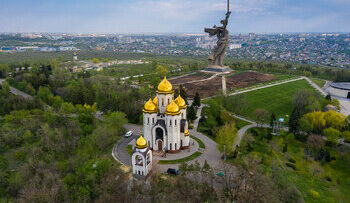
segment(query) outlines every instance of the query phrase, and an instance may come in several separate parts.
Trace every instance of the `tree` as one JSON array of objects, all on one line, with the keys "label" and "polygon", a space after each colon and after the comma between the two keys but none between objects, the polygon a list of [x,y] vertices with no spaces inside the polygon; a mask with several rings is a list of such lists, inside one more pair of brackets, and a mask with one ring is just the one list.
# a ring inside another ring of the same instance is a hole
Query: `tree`
[{"label": "tree", "polygon": [[300,113],[296,107],[294,107],[290,118],[289,121],[289,132],[292,132],[293,134],[297,134],[296,133],[298,129],[299,125],[298,125],[300,117],[301,116]]},{"label": "tree", "polygon": [[339,130],[332,128],[328,128],[322,131],[324,132],[322,133],[327,139],[327,141],[329,141],[335,144],[339,143],[338,142],[339,137],[341,136],[341,132]]},{"label": "tree", "polygon": [[198,92],[196,92],[192,105],[199,107],[201,104],[200,97]]},{"label": "tree", "polygon": [[326,121],[324,118],[324,113],[322,112],[316,111],[318,112],[314,112],[306,114],[299,120],[299,125],[301,129],[305,132],[309,133],[313,132],[314,133],[321,133],[322,131],[326,126]]},{"label": "tree", "polygon": [[156,65],[156,70],[157,74],[162,76],[166,74],[167,72],[167,70],[165,66],[161,65]]},{"label": "tree", "polygon": [[309,136],[308,135],[307,141],[308,145],[315,151],[318,150],[323,147],[325,142],[324,143],[324,139],[319,135],[313,134]]},{"label": "tree", "polygon": [[49,101],[49,97],[52,96],[53,96],[49,88],[47,87],[40,86],[37,94],[38,98],[42,100],[43,102],[48,103]]},{"label": "tree", "polygon": [[350,114],[345,120],[345,129],[349,130],[350,132]]},{"label": "tree", "polygon": [[261,123],[262,124],[266,122],[268,117],[268,112],[266,110],[262,109],[257,109],[254,111],[254,115],[256,116],[257,121]]},{"label": "tree", "polygon": [[75,110],[75,108],[73,104],[71,103],[64,102],[63,105],[62,103],[59,111],[60,114],[70,114],[74,112]]},{"label": "tree", "polygon": [[196,111],[193,105],[191,105],[187,110],[187,119],[191,122],[197,119]]},{"label": "tree", "polygon": [[219,129],[218,135],[216,137],[216,143],[217,141],[219,151],[222,153],[223,153],[225,149],[226,154],[227,153],[232,153],[233,151],[233,147],[235,143],[235,140],[237,136],[238,131],[236,127],[234,122],[230,122],[232,123],[227,123]]},{"label": "tree", "polygon": [[342,135],[342,136],[344,139],[344,141],[350,143],[350,131],[344,131]]},{"label": "tree", "polygon": [[309,112],[318,111],[320,110],[320,103],[318,98],[316,98],[317,96],[312,94],[310,91],[306,90],[299,90],[295,96],[293,101],[293,105],[295,109],[296,107],[301,116]]},{"label": "tree", "polygon": [[[179,85],[180,93],[181,97],[185,100],[186,104],[188,104],[187,100],[188,96],[187,93],[184,88],[183,85]],[[178,94],[177,92],[175,96],[176,96],[177,98]]]},{"label": "tree", "polygon": [[339,130],[345,126],[345,120],[346,118],[341,114],[334,111],[328,111],[324,113],[324,118],[326,121],[326,127],[331,127]]},{"label": "tree", "polygon": [[99,63],[99,59],[95,58],[94,59],[93,57],[92,62],[95,64]]},{"label": "tree", "polygon": [[273,127],[274,121],[276,121],[276,117],[274,113],[272,113],[270,121],[270,127]]}]

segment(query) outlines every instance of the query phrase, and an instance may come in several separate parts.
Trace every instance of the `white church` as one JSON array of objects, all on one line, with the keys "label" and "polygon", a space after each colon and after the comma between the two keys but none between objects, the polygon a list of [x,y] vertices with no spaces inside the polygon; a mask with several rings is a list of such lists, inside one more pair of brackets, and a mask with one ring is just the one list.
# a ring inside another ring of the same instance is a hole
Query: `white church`
[{"label": "white church", "polygon": [[159,83],[156,96],[152,101],[151,97],[145,104],[143,110],[143,134],[148,146],[152,150],[167,153],[177,153],[184,149],[189,149],[189,138],[188,123],[186,117],[186,110],[187,108],[185,100],[180,95],[174,100],[174,91],[170,82],[165,78]]}]

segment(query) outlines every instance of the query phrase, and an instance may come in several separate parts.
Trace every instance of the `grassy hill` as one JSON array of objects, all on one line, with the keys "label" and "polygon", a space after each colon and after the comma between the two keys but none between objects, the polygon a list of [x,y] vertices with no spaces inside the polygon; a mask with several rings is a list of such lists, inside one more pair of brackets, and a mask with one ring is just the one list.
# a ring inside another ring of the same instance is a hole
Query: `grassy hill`
[{"label": "grassy hill", "polygon": [[[271,87],[245,93],[244,94],[246,98],[246,105],[240,114],[251,119],[255,120],[254,113],[255,109],[264,109],[270,113],[268,114],[274,113],[278,117],[285,117],[290,115],[292,111],[292,106],[293,98],[298,91],[298,90],[305,89],[317,93],[317,91],[305,80],[297,80],[299,81],[291,82]],[[234,107],[233,106],[228,105],[224,106],[229,110],[230,110]],[[234,95],[233,97],[237,97],[239,95]],[[233,99],[235,98],[228,98]]]}]

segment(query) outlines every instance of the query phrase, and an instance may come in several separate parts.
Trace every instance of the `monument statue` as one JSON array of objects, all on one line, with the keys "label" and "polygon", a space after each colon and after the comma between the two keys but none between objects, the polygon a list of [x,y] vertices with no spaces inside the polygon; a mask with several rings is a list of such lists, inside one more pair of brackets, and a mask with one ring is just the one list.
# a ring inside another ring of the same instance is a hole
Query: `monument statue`
[{"label": "monument statue", "polygon": [[213,28],[205,28],[204,31],[210,35],[208,36],[214,36],[216,35],[218,40],[217,44],[213,50],[212,51],[208,58],[209,64],[207,68],[205,70],[209,71],[222,72],[228,71],[232,70],[227,66],[223,66],[223,61],[226,51],[228,47],[229,39],[229,33],[227,29],[226,28],[228,24],[228,20],[230,16],[231,12],[229,10],[229,0],[227,2],[227,9],[226,18],[224,19],[219,22],[223,25],[218,27],[219,26],[214,25]]}]

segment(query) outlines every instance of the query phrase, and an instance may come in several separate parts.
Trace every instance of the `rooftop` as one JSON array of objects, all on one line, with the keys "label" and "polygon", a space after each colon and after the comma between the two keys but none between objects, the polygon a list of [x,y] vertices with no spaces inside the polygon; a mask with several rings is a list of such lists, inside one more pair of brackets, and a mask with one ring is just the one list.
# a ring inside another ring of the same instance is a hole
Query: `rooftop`
[{"label": "rooftop", "polygon": [[349,90],[350,92],[350,83],[342,82],[338,82],[340,83],[332,83],[330,86],[334,88],[346,90]]}]

